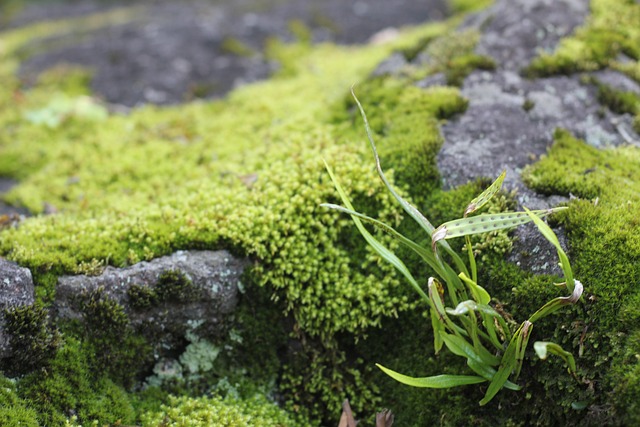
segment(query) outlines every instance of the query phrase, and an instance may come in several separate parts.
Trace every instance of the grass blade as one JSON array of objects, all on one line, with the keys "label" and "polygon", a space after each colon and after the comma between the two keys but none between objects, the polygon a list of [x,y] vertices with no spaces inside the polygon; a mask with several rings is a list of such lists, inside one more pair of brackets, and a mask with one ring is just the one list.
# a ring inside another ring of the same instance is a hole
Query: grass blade
[{"label": "grass blade", "polygon": [[574,280],[574,288],[571,296],[565,297],[558,297],[547,303],[542,307],[535,312],[529,319],[530,322],[534,322],[539,319],[548,315],[567,305],[574,304],[579,300],[583,292],[583,286],[580,281]]},{"label": "grass blade", "polygon": [[486,305],[490,302],[491,298],[487,291],[483,287],[479,286],[476,282],[468,278],[464,273],[460,273],[459,278],[466,283],[469,288],[472,295],[477,302],[481,304]]},{"label": "grass blade", "polygon": [[550,209],[531,211],[532,217],[526,212],[512,212],[493,214],[482,214],[477,216],[450,221],[439,226],[432,234],[432,248],[435,248],[435,244],[441,240],[499,230],[509,228],[527,223],[533,220],[532,218],[545,216],[558,211],[566,209],[566,207],[559,207]]},{"label": "grass blade", "polygon": [[375,160],[377,172],[387,189],[400,204],[407,213],[430,235],[434,231],[434,226],[412,205],[398,194],[388,181],[382,169],[380,160],[368,121],[366,114],[352,87],[351,92],[364,122],[367,135]]},{"label": "grass blade", "polygon": [[433,253],[406,237],[390,226],[378,220],[361,213],[355,211],[338,205],[325,203],[319,206],[325,207],[355,216],[364,221],[368,222],[391,235],[401,243],[411,249],[416,253],[437,273],[444,279],[443,274],[444,276],[440,263],[438,263]]},{"label": "grass blade", "polygon": [[[352,87],[351,92],[358,108],[364,123],[366,132],[375,160],[377,173],[390,193],[402,207],[423,229],[431,237],[435,228],[424,216],[421,212],[398,194],[387,179],[382,169],[380,160],[366,114]],[[445,241],[441,243],[447,253],[449,253],[460,270],[468,274],[467,268],[462,261],[459,256]]]},{"label": "grass blade", "polygon": [[[405,277],[420,296],[429,304],[429,298],[419,285],[404,263],[391,251],[379,242],[364,226],[357,215],[351,215],[351,217],[361,234],[373,249],[384,259],[395,267]],[[330,176],[343,202],[349,210],[354,210],[345,192],[336,179],[331,169],[325,161],[325,165]]]},{"label": "grass blade", "polygon": [[574,287],[574,282],[572,270],[567,256],[560,244],[556,235],[550,227],[536,215],[531,211],[525,207],[525,211],[535,223],[539,230],[548,241],[554,245],[557,251],[565,278],[568,290],[573,293]]},{"label": "grass blade", "polygon": [[487,314],[493,317],[497,317],[501,315],[497,312],[490,306],[486,304],[482,304],[472,300],[466,300],[458,304],[455,309],[446,308],[446,312],[451,315],[458,316],[472,312],[479,312]]},{"label": "grass blade", "polygon": [[524,322],[513,335],[506,350],[502,358],[501,363],[488,388],[483,399],[480,402],[481,407],[489,402],[493,399],[493,398],[502,388],[504,386],[516,365],[516,351],[517,341],[522,331]]},{"label": "grass blade", "polygon": [[570,372],[575,374],[576,370],[576,365],[575,360],[573,356],[570,352],[565,351],[560,345],[550,342],[541,342],[539,341],[534,343],[534,349],[539,358],[543,360],[547,358],[549,354],[554,354],[560,357],[564,360],[567,365]]},{"label": "grass blade", "polygon": [[459,386],[482,383],[486,381],[486,379],[479,376],[449,375],[440,375],[428,377],[415,378],[398,373],[379,364],[375,365],[392,378],[401,383],[415,387],[434,388],[449,388]]},{"label": "grass blade", "polygon": [[503,170],[499,177],[486,189],[478,196],[471,201],[467,207],[464,212],[464,217],[468,217],[468,214],[472,213],[482,208],[501,188],[506,175],[506,170]]}]

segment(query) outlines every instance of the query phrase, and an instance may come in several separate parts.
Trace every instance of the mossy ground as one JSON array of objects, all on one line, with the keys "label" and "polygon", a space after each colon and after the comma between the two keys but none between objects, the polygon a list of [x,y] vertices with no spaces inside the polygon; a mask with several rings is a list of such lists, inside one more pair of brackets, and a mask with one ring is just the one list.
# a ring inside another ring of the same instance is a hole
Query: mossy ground
[{"label": "mossy ground", "polygon": [[[187,248],[229,248],[260,261],[252,273],[256,285],[269,287],[280,308],[293,317],[298,339],[306,339],[325,356],[318,359],[316,389],[296,380],[310,371],[307,365],[289,371],[288,397],[300,412],[318,417],[337,412],[348,388],[357,409],[376,400],[374,391],[367,394],[358,368],[341,368],[334,357],[346,357],[335,340],[336,333],[359,334],[414,305],[390,267],[382,264],[356,237],[347,218],[340,218],[319,207],[320,203],[338,200],[321,161],[327,159],[361,207],[392,222],[399,221],[399,211],[380,185],[367,161],[368,155],[361,128],[349,101],[348,89],[353,82],[365,81],[372,68],[393,49],[404,49],[452,30],[456,20],[409,30],[391,44],[383,46],[343,47],[302,43],[288,46],[272,41],[267,52],[282,65],[280,72],[269,81],[241,88],[222,101],[194,103],[169,108],[145,107],[126,115],[110,114],[99,102],[87,97],[88,72],[62,66],[43,74],[35,86],[25,89],[15,75],[20,60],[29,52],[26,43],[33,36],[46,37],[63,31],[68,24],[86,30],[127,18],[127,10],[66,22],[41,24],[3,34],[0,72],[4,81],[0,95],[0,122],[6,131],[0,138],[0,174],[20,179],[20,184],[5,199],[37,213],[54,210],[56,214],[31,217],[14,229],[3,231],[0,247],[2,254],[32,269],[38,286],[37,296],[45,305],[53,299],[56,275],[96,270],[107,264],[122,266]],[[128,320],[118,305],[95,294],[84,303],[89,331],[67,328],[68,337],[46,374],[37,371],[22,381],[23,397],[38,403],[44,421],[56,423],[76,411],[79,421],[130,422],[133,416],[128,403],[108,414],[84,401],[106,387],[122,397],[130,383],[123,365],[133,366],[127,357],[145,345],[129,335]],[[376,114],[381,147],[402,177],[396,181],[412,193],[429,192],[437,181],[434,158],[440,144],[439,121],[464,110],[466,104],[454,88],[435,88],[425,92],[383,79],[363,85],[362,100],[376,109],[386,109]],[[80,373],[96,365],[118,370],[100,378],[55,374],[73,362]],[[59,401],[56,390],[70,387],[68,381],[80,381],[73,401]],[[399,150],[408,150],[421,154],[420,162],[405,162]],[[303,407],[306,398],[296,392],[319,398],[316,409]],[[327,393],[327,380],[332,376],[344,384]],[[117,335],[132,338],[123,349],[117,349]],[[73,335],[87,340],[73,345]]]},{"label": "mossy ground", "polygon": [[[637,311],[640,243],[635,232],[638,208],[638,149],[596,150],[560,132],[550,155],[527,172],[528,183],[540,191],[599,199],[575,201],[560,221],[566,227],[576,271],[588,291],[584,305],[535,327],[540,335],[581,353],[578,383],[555,361],[532,362],[523,370],[524,392],[499,394],[495,404],[478,410],[479,387],[452,392],[416,390],[397,384],[372,369],[372,362],[385,360],[409,374],[458,373],[465,368],[455,358],[432,354],[427,323],[405,285],[365,246],[349,220],[319,208],[319,203],[339,201],[321,162],[326,158],[360,210],[413,233],[375,177],[362,128],[347,91],[352,82],[363,82],[355,88],[369,114],[385,167],[397,186],[435,221],[451,219],[478,190],[476,183],[449,193],[440,192],[434,158],[441,144],[438,122],[465,110],[466,103],[455,88],[418,89],[389,78],[367,79],[371,70],[395,48],[408,53],[452,31],[458,20],[407,30],[396,42],[385,46],[348,47],[270,44],[268,53],[283,66],[270,81],[241,88],[222,101],[192,103],[170,108],[144,107],[125,116],[111,113],[87,96],[87,71],[61,67],[44,74],[35,86],[26,90],[15,76],[27,40],[62,32],[69,22],[42,24],[2,34],[0,49],[0,127],[0,174],[21,180],[6,199],[38,213],[54,207],[58,214],[33,217],[1,233],[0,253],[33,269],[39,300],[46,305],[54,297],[56,276],[112,265],[122,266],[187,248],[229,248],[259,261],[250,282],[275,299],[258,315],[246,315],[247,305],[239,311],[241,342],[234,337],[205,375],[138,394],[127,391],[129,377],[94,369],[111,358],[114,336],[70,327],[59,350],[46,365],[13,384],[8,379],[1,398],[15,409],[0,415],[31,424],[61,424],[74,414],[77,422],[130,423],[187,413],[205,421],[215,408],[239,419],[258,413],[286,424],[297,422],[263,399],[257,405],[250,395],[280,390],[289,410],[333,423],[343,398],[349,397],[357,414],[370,421],[377,406],[390,406],[397,414],[399,425],[547,425],[555,421],[605,423],[638,421],[640,317]],[[638,6],[631,2],[594,0],[592,20],[553,55],[533,63],[534,72],[569,72],[614,66],[634,77],[639,53],[626,41],[639,37],[632,25],[611,25],[611,15],[632,23]],[[554,277],[530,276],[499,260],[503,246],[479,241],[487,256],[479,267],[495,298],[520,320],[549,299]],[[87,301],[88,314],[105,314],[94,327],[129,331],[119,308],[97,297]],[[473,67],[489,67],[484,57],[451,57],[455,84]],[[127,10],[75,20],[76,28],[89,29],[127,18]],[[599,47],[602,39],[620,41],[619,49],[634,61],[621,65]],[[169,400],[168,391],[196,395],[215,392],[239,397]],[[257,362],[246,354],[262,346],[269,351]],[[133,340],[131,345],[121,350],[125,356],[146,343]],[[141,306],[153,303],[154,295],[138,295]],[[263,331],[260,326],[280,323],[281,331]],[[301,352],[283,355],[289,347]],[[97,348],[107,353],[90,357]],[[459,8],[472,7],[462,0]]]}]

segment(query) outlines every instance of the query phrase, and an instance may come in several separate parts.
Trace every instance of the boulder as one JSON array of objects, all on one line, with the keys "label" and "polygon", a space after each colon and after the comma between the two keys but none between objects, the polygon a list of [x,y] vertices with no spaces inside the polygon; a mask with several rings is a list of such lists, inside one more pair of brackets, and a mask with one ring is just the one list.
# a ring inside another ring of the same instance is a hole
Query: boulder
[{"label": "boulder", "polygon": [[96,301],[112,301],[123,307],[131,326],[149,338],[156,349],[171,350],[183,343],[185,334],[197,328],[200,335],[219,336],[224,330],[225,318],[232,313],[237,303],[239,289],[241,285],[241,276],[248,264],[247,260],[236,258],[226,251],[179,251],[173,254],[124,268],[107,267],[99,276],[64,276],[59,278],[53,310],[58,319],[81,319],[88,316],[88,305]]}]

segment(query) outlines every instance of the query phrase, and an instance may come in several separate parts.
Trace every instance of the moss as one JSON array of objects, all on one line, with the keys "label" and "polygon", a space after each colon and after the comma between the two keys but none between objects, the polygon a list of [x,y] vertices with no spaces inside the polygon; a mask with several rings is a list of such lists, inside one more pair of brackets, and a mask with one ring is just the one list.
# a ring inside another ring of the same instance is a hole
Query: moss
[{"label": "moss", "polygon": [[450,0],[449,2],[450,6],[453,11],[458,13],[467,12],[473,12],[487,7],[493,3],[493,0]]},{"label": "moss", "polygon": [[[71,106],[78,102],[82,80],[75,73],[54,75],[25,90],[13,74],[19,63],[17,52],[28,39],[63,32],[64,23],[2,33],[4,50],[0,54],[0,126],[8,130],[0,135],[0,174],[18,178],[22,182],[6,198],[37,213],[47,205],[56,207],[57,215],[30,217],[15,229],[1,231],[0,253],[32,269],[42,280],[37,289],[43,300],[53,300],[56,275],[87,269],[95,264],[124,266],[186,248],[229,248],[256,260],[254,286],[262,286],[289,318],[298,338],[309,339],[311,353],[289,361],[285,400],[311,403],[320,418],[338,412],[343,393],[355,396],[354,404],[364,413],[367,405],[377,402],[377,390],[366,383],[370,371],[343,349],[337,337],[359,335],[416,305],[390,266],[383,264],[355,233],[350,220],[318,207],[320,203],[338,200],[320,159],[327,159],[359,207],[393,224],[400,221],[400,210],[384,190],[371,167],[363,129],[348,98],[348,87],[355,81],[366,81],[373,68],[392,51],[406,49],[421,41],[437,39],[460,22],[455,20],[407,30],[389,45],[352,47],[270,44],[268,55],[281,61],[281,71],[269,81],[237,89],[224,100],[169,107],[143,107],[126,116],[112,114],[97,121],[80,113],[51,127],[39,120],[24,120],[27,113],[47,111],[59,85]],[[75,352],[73,339],[58,355],[53,371],[24,380],[25,396],[37,402],[44,421],[55,424],[84,407],[80,422],[95,419],[115,422],[112,416],[89,416],[89,405],[76,390],[91,398],[96,391],[85,383],[117,391],[131,383],[150,352],[132,330],[123,308],[103,295],[92,294],[81,305],[87,328],[73,332],[86,341]],[[442,141],[438,129],[440,121],[465,110],[466,102],[455,88],[433,88],[425,92],[388,78],[363,83],[361,97],[372,118],[385,164],[400,191],[418,203],[440,185],[434,159]],[[211,391],[216,376],[234,385],[244,366],[234,372],[223,353],[200,386]],[[188,298],[188,283],[176,275],[153,291],[157,299]],[[70,21],[75,25],[91,28],[131,16],[127,13]],[[281,355],[270,351],[262,379],[275,382]],[[155,296],[137,288],[128,295],[144,308]],[[261,366],[247,359],[246,374],[260,372]],[[64,364],[82,375],[64,379]],[[252,347],[261,337],[245,331],[244,336]],[[444,39],[433,48],[445,54]],[[101,375],[84,375],[89,366]],[[122,402],[113,405],[125,415]]]},{"label": "moss", "polygon": [[288,24],[288,30],[292,33],[297,42],[308,45],[312,42],[313,36],[312,32],[309,28],[303,21],[299,20],[291,20]]},{"label": "moss", "polygon": [[201,297],[201,292],[184,273],[178,270],[166,270],[159,275],[158,281],[154,289],[156,295],[159,301],[166,302],[177,302],[184,303],[196,301]]},{"label": "moss", "polygon": [[527,98],[524,102],[522,106],[523,110],[526,112],[528,112],[532,110],[535,106],[535,102]]},{"label": "moss", "polygon": [[131,307],[136,310],[144,310],[153,307],[158,301],[158,296],[155,290],[149,287],[144,285],[135,284],[130,286],[127,290],[127,294]]},{"label": "moss", "polygon": [[[540,192],[560,194],[571,193],[583,199],[573,201],[567,213],[559,217],[566,229],[571,248],[571,257],[576,277],[582,281],[588,294],[578,324],[566,327],[564,331],[556,328],[554,334],[562,337],[562,341],[579,348],[582,353],[579,363],[587,384],[600,384],[601,391],[587,400],[592,416],[594,411],[602,417],[617,417],[615,423],[629,425],[640,416],[634,406],[628,405],[629,393],[637,384],[637,342],[638,324],[637,313],[631,308],[638,299],[638,291],[631,278],[639,276],[640,239],[636,231],[638,224],[637,215],[640,191],[640,151],[635,147],[621,147],[616,149],[598,150],[562,131],[558,131],[555,136],[556,140],[548,155],[526,171],[524,176],[527,183]],[[549,383],[561,385],[561,380]],[[616,408],[615,413],[610,411],[611,406]]]},{"label": "moss", "polygon": [[249,46],[240,40],[238,39],[229,37],[224,39],[221,45],[223,52],[229,53],[237,56],[248,57],[254,56],[256,52]]},{"label": "moss", "polygon": [[294,419],[261,395],[247,400],[222,399],[218,397],[205,398],[171,398],[169,404],[161,406],[161,411],[147,413],[142,418],[142,426],[151,427],[209,426],[213,424],[223,426],[236,427],[291,427],[308,425]]},{"label": "moss", "polygon": [[586,78],[586,82],[595,85],[598,91],[598,101],[607,107],[613,112],[620,114],[632,114],[630,115],[640,114],[640,96],[634,93],[615,89],[602,83],[596,78]]},{"label": "moss", "polygon": [[640,59],[640,31],[637,24],[640,20],[640,5],[633,1],[625,0],[591,0],[591,14],[583,26],[577,29],[572,36],[562,40],[556,50],[550,54],[543,54],[537,58],[524,70],[525,74],[531,77],[539,77],[560,74],[569,74],[581,71],[589,71],[598,70],[606,67],[610,64],[621,54],[625,54],[636,62]]},{"label": "moss", "polygon": [[476,69],[485,70],[494,70],[496,66],[495,62],[490,57],[474,54],[468,54],[466,55],[462,55],[452,58],[447,65],[447,70],[445,73],[447,80],[447,84],[455,86],[461,86],[463,83],[466,76]]},{"label": "moss", "polygon": [[415,51],[405,52],[406,59],[411,60],[423,51],[425,55],[424,65],[410,67],[405,71],[412,79],[417,80],[438,73],[443,73],[448,85],[461,86],[466,76],[476,69],[487,70],[495,70],[495,62],[489,57],[473,53],[481,34],[474,30],[466,30],[424,40]]},{"label": "moss", "polygon": [[16,391],[15,382],[0,374],[0,425],[10,427],[15,427],[19,426],[28,427],[39,427],[36,410],[29,407],[28,403],[19,397]]},{"label": "moss", "polygon": [[94,420],[101,424],[131,423],[135,418],[133,408],[124,390],[116,385],[99,370],[92,369],[88,353],[77,340],[67,338],[66,343],[57,354],[50,367],[30,374],[18,382],[18,392],[38,413],[39,425],[63,425],[69,417],[76,414],[81,423],[89,423]]},{"label": "moss", "polygon": [[93,356],[92,362],[96,368],[109,374],[110,378],[127,387],[132,386],[139,371],[150,362],[151,348],[144,338],[136,333],[130,325],[129,319],[122,306],[115,301],[106,297],[102,291],[98,290],[83,297],[80,307],[83,316],[84,336],[87,345],[91,347]]},{"label": "moss", "polygon": [[13,307],[4,311],[5,324],[4,329],[6,334],[11,337],[11,345],[13,356],[3,362],[3,370],[13,376],[25,374],[37,368],[47,366],[48,362],[55,354],[60,343],[60,333],[56,328],[50,325],[48,317],[48,311],[40,304]]}]

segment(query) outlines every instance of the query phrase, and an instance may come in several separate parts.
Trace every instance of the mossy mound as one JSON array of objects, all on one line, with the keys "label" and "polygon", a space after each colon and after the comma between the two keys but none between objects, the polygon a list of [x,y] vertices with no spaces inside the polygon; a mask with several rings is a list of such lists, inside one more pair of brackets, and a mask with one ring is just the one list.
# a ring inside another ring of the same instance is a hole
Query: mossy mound
[{"label": "mossy mound", "polygon": [[[339,366],[337,334],[359,334],[414,305],[390,266],[383,265],[356,237],[348,218],[339,218],[318,206],[323,202],[338,200],[322,164],[323,157],[332,165],[353,197],[370,212],[396,223],[400,210],[383,190],[367,162],[368,154],[359,122],[355,118],[347,90],[353,82],[365,81],[376,64],[394,49],[404,49],[446,33],[456,25],[456,20],[406,31],[395,42],[382,46],[351,47],[269,44],[268,53],[282,64],[280,73],[269,81],[241,88],[222,101],[188,104],[170,108],[144,107],[126,116],[113,113],[88,95],[86,71],[61,66],[42,75],[34,87],[25,90],[14,75],[29,37],[55,35],[71,24],[88,29],[126,18],[126,11],[5,32],[0,71],[4,82],[0,98],[0,124],[8,130],[0,139],[0,174],[20,179],[20,184],[5,199],[28,208],[34,213],[56,213],[27,218],[19,227],[2,231],[0,253],[33,270],[39,298],[45,305],[53,299],[57,274],[90,271],[108,264],[122,267],[181,249],[226,247],[257,260],[252,283],[268,287],[285,312],[292,314],[298,339],[308,339],[324,354],[315,365],[299,365],[288,375],[292,409],[301,392],[318,399],[317,410],[297,405],[299,411],[318,417],[338,412],[347,388],[359,409],[376,400],[375,393],[364,394],[365,382],[357,368]],[[85,303],[86,313],[112,323],[113,334],[101,335],[77,327],[67,328],[67,342],[52,362],[60,371],[73,364],[67,356],[74,346],[72,336],[85,338],[76,348],[81,371],[100,366],[108,376],[93,379],[96,388],[83,385],[90,377],[36,372],[21,382],[24,397],[39,403],[45,422],[57,422],[76,413],[80,422],[130,422],[133,416],[128,404],[116,404],[137,370],[129,355],[143,352],[145,343],[130,336],[127,321],[109,302],[96,296]],[[438,131],[439,121],[464,110],[466,104],[456,89],[439,87],[424,91],[383,78],[363,84],[363,101],[386,111],[377,118],[381,148],[401,176],[395,180],[407,193],[424,194],[437,186],[434,157],[442,141]],[[118,417],[105,415],[89,401],[106,389],[114,391],[104,403],[120,407]],[[71,390],[68,381],[78,381],[81,394],[58,400],[57,389]],[[315,390],[308,382],[296,382],[315,366],[320,374]],[[328,373],[332,378],[345,378],[334,392],[327,389]],[[407,163],[400,150],[419,153],[420,161]]]}]

